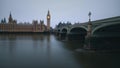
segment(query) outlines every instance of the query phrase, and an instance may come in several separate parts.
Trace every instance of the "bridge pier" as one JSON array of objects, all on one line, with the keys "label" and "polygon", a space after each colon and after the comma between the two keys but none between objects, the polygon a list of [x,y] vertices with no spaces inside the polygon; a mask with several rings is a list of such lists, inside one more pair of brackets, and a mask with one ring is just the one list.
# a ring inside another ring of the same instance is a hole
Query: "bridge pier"
[{"label": "bridge pier", "polygon": [[60,33],[58,32],[55,33],[58,37]]},{"label": "bridge pier", "polygon": [[85,38],[85,43],[83,48],[89,50],[95,50],[95,49],[92,45],[92,37],[90,36],[88,37],[87,35]]},{"label": "bridge pier", "polygon": [[91,44],[92,38],[92,28],[91,17],[91,13],[90,11],[88,15],[89,17],[89,21],[87,27],[87,34],[85,38],[86,45],[85,43],[84,47],[86,49],[94,49]]},{"label": "bridge pier", "polygon": [[60,34],[59,32],[59,37],[60,39],[64,39],[65,40],[67,36],[67,33],[63,32],[61,32]]},{"label": "bridge pier", "polygon": [[91,30],[89,31],[88,31],[86,36],[85,37],[85,44],[83,48],[86,49],[92,49],[90,50],[95,49],[92,45],[91,43],[92,43],[93,38],[91,34]]}]

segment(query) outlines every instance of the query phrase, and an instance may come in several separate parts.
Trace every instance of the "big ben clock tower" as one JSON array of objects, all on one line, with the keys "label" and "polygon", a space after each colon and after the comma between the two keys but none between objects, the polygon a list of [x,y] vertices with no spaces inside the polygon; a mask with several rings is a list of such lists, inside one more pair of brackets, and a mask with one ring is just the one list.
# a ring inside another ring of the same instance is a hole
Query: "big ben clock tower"
[{"label": "big ben clock tower", "polygon": [[47,18],[47,31],[50,31],[50,20],[51,18],[49,10],[48,9]]}]

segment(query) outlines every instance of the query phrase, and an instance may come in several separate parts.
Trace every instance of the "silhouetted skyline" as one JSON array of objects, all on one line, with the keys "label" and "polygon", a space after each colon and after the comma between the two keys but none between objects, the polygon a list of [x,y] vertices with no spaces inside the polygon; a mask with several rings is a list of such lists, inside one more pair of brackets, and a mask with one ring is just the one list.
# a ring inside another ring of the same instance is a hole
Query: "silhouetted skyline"
[{"label": "silhouetted skyline", "polygon": [[49,11],[50,9],[51,17],[51,26],[53,27],[61,21],[61,22],[65,22],[70,21],[72,24],[76,22],[84,22],[88,21],[88,14],[90,10],[92,14],[92,20],[97,20],[110,17],[119,16],[120,16],[120,11],[119,13],[120,9],[119,6],[120,0],[0,0],[0,20],[5,17],[7,20],[10,13],[10,11],[11,11],[13,18],[17,20],[19,22],[17,23],[22,22],[28,22],[32,23],[32,20],[36,20],[41,21],[39,20],[44,20],[44,23],[47,24],[46,21],[47,23],[46,17],[48,9]]}]

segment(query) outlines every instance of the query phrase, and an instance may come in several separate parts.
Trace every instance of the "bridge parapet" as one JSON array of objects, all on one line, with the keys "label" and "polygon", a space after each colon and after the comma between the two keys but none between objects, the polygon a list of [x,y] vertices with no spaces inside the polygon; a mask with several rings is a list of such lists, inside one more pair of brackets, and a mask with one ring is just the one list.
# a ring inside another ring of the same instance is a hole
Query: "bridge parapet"
[{"label": "bridge parapet", "polygon": [[108,18],[99,20],[93,21],[92,22],[93,24],[106,23],[112,22],[115,21],[120,21],[120,16],[118,16],[116,17]]},{"label": "bridge parapet", "polygon": [[119,20],[115,21],[112,21],[108,23],[102,23],[102,24],[95,27],[94,28],[92,31],[92,34],[94,34],[94,32],[98,29],[108,26],[118,24],[120,24],[120,20],[118,21]]},{"label": "bridge parapet", "polygon": [[[111,25],[118,24],[120,23],[120,16],[115,17],[109,18],[93,21],[91,21],[92,23],[92,35],[94,32],[95,31],[100,28]],[[56,30],[60,30],[61,33],[62,29],[67,29],[67,34],[69,34],[70,30],[74,28],[78,28],[76,27],[81,28],[82,28],[86,30],[87,32],[88,28],[88,22],[83,22],[85,23],[80,23],[66,26],[61,27],[56,29]]]}]

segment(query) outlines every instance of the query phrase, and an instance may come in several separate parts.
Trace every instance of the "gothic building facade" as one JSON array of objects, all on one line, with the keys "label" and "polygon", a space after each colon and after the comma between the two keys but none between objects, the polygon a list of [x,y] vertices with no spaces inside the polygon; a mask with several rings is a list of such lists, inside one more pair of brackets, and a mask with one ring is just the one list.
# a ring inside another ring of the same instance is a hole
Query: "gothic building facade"
[{"label": "gothic building facade", "polygon": [[14,20],[12,17],[11,12],[8,19],[8,23],[2,22],[0,24],[0,32],[43,32],[50,31],[50,22],[51,16],[49,11],[48,10],[47,17],[47,25],[45,25],[43,20],[41,20],[38,22],[37,20],[33,20],[31,24],[29,23],[17,23],[17,20]]}]

